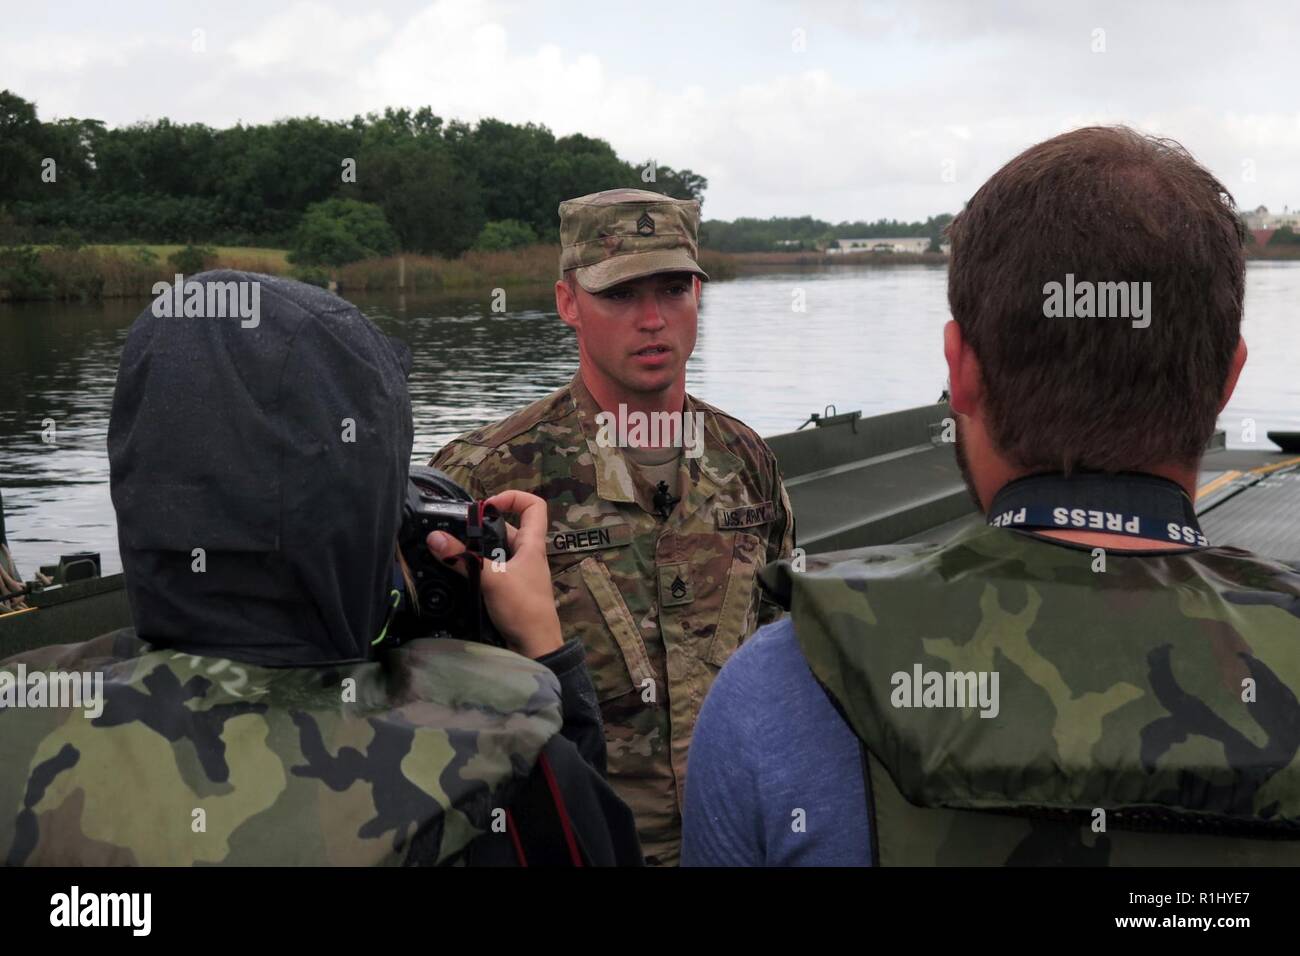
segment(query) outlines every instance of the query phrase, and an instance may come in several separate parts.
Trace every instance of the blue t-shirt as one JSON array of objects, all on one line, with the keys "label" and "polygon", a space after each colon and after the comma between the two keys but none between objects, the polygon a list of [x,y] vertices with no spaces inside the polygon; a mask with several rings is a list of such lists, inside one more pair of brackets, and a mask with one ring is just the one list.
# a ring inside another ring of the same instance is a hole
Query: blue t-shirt
[{"label": "blue t-shirt", "polygon": [[682,864],[688,866],[827,866],[870,865],[869,819],[859,742],[815,680],[798,645],[792,622],[788,617],[758,630],[724,666],[707,696],[692,739],[687,780]]}]

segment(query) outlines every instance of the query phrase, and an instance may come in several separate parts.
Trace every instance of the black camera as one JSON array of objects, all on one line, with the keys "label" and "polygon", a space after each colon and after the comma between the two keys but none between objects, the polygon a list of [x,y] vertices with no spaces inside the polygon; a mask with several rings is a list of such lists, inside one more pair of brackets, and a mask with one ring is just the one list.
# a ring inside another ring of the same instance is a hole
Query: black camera
[{"label": "black camera", "polygon": [[[505,519],[496,509],[477,500],[442,471],[427,467],[414,467],[410,470],[398,542],[414,584],[415,594],[408,593],[394,617],[389,632],[399,641],[428,636],[447,636],[504,646],[504,641],[486,613],[479,584],[483,561],[506,560],[508,542]],[[467,547],[463,559],[468,573],[463,577],[432,554],[426,544],[428,534],[440,530],[460,540]]]}]

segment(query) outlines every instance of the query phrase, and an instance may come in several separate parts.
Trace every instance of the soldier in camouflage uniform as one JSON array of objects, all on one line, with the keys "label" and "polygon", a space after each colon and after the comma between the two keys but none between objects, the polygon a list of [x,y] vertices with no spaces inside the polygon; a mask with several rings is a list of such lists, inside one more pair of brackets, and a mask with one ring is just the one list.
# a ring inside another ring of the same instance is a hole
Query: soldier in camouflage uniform
[{"label": "soldier in camouflage uniform", "polygon": [[[756,572],[793,551],[793,519],[775,459],[761,438],[743,423],[685,392],[685,366],[695,342],[700,279],[708,279],[697,263],[698,203],[625,188],[589,195],[561,204],[561,280],[555,285],[559,314],[577,333],[581,366],[569,385],[499,422],[449,442],[432,461],[479,496],[511,489],[533,491],[549,503],[548,543],[555,597],[566,636],[582,639],[604,717],[611,783],[633,809],[649,862],[677,863],[688,750],[700,704],[719,669],[752,631],[781,613],[757,589]],[[656,447],[616,428],[620,405],[635,412],[682,413],[681,447]]]},{"label": "soldier in camouflage uniform", "polygon": [[[953,223],[949,294],[954,318],[945,331],[958,464],[987,521],[938,543],[877,547],[768,568],[762,578],[791,617],[756,634],[716,680],[698,726],[687,805],[684,862],[689,865],[1002,864],[1073,865],[1300,863],[1300,572],[1287,564],[1205,541],[1193,507],[1200,456],[1246,359],[1240,332],[1244,284],[1241,228],[1225,190],[1180,147],[1121,129],[1081,129],[1034,146],[994,175]],[[1148,321],[1051,318],[1042,297],[1069,272],[1089,281],[1150,282]]]},{"label": "soldier in camouflage uniform", "polygon": [[[545,503],[513,494],[496,502],[523,519],[504,570],[483,584],[489,611],[513,650],[449,639],[387,640],[396,541],[413,438],[405,376],[410,355],[340,298],[297,282],[243,273],[210,273],[192,280],[200,291],[228,282],[260,282],[261,321],[245,328],[238,317],[158,317],[148,308],[132,327],[121,360],[109,432],[111,483],[134,627],[81,644],[41,648],[0,663],[0,861],[13,865],[80,864],[629,864],[640,860],[633,819],[599,774],[604,738],[580,644],[563,644],[544,555]],[[430,542],[440,556],[456,552],[454,546]]]}]

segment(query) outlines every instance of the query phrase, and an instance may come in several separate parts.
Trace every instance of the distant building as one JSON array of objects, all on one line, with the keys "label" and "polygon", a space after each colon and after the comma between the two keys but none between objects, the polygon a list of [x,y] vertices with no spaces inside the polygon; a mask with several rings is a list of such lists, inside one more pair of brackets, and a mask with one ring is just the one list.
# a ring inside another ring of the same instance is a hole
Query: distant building
[{"label": "distant building", "polygon": [[931,241],[928,237],[898,237],[896,238],[851,238],[838,240],[838,248],[834,247],[826,249],[829,254],[845,254],[871,252],[884,253],[923,253],[929,248]]},{"label": "distant building", "polygon": [[1290,227],[1294,230],[1300,231],[1300,210],[1291,211],[1285,206],[1282,213],[1269,213],[1266,206],[1259,206],[1252,212],[1245,214],[1244,218],[1248,229],[1253,231],[1266,229],[1273,230],[1286,226]]}]

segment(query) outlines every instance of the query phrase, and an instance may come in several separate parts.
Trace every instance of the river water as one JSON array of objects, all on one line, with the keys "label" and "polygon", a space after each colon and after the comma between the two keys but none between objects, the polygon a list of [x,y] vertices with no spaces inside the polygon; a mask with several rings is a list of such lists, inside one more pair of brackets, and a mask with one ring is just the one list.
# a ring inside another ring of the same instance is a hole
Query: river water
[{"label": "river water", "polygon": [[[868,415],[933,402],[945,386],[940,330],[948,317],[944,266],[859,267],[748,277],[706,285],[697,349],[687,365],[691,393],[738,416],[764,435],[791,430],[828,404]],[[0,481],[11,548],[24,575],[64,553],[83,550],[101,551],[105,573],[120,570],[105,443],[117,360],[129,326],[145,301],[95,303],[0,305]],[[421,462],[455,434],[504,415],[566,383],[577,364],[575,337],[556,316],[548,293],[507,291],[507,313],[493,314],[489,291],[477,298],[388,294],[350,297],[385,330],[410,344],[417,362],[410,380],[416,432],[413,460]],[[1300,429],[1300,262],[1255,262],[1249,263],[1244,331],[1251,355],[1233,399],[1220,418],[1231,446],[1240,445],[1242,418],[1255,419],[1260,439],[1268,428]],[[802,298],[806,311],[794,312],[795,299]]]}]

